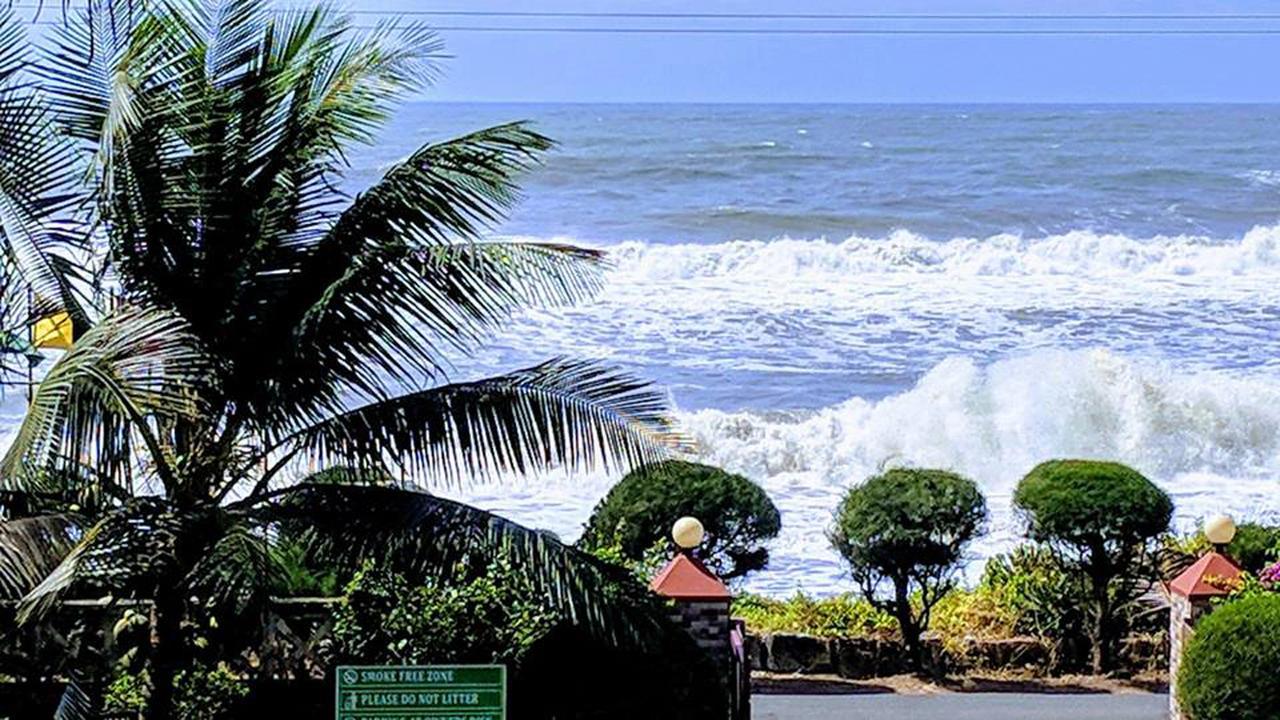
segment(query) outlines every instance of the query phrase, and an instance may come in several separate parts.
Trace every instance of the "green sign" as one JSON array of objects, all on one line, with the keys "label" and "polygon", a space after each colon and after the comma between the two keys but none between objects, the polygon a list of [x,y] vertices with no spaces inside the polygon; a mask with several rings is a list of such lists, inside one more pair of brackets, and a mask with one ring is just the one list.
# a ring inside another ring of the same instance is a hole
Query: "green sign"
[{"label": "green sign", "polygon": [[461,665],[457,666],[339,666],[336,673],[336,720],[506,720],[506,668],[502,666]]}]

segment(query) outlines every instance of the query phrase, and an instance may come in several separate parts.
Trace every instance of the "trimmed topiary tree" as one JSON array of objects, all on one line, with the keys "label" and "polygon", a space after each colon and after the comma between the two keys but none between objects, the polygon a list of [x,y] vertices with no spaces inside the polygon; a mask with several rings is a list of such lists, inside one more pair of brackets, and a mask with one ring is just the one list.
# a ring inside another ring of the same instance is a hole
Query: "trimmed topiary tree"
[{"label": "trimmed topiary tree", "polygon": [[[848,491],[838,509],[829,540],[844,558],[869,602],[896,618],[913,664],[918,668],[923,666],[922,632],[927,629],[932,608],[955,585],[955,575],[967,544],[980,533],[988,516],[985,501],[975,482],[948,471],[921,469],[894,469],[873,477]],[[886,582],[892,585],[893,597],[885,600],[879,591]]]},{"label": "trimmed topiary tree", "polygon": [[1280,595],[1258,595],[1230,602],[1218,608],[1198,622],[1196,631],[1187,644],[1178,676],[1178,697],[1181,708],[1193,720],[1277,720],[1280,716],[1280,615]]},{"label": "trimmed topiary tree", "polygon": [[693,516],[703,522],[707,538],[698,550],[700,558],[723,579],[734,579],[767,565],[768,553],[763,544],[778,535],[781,528],[780,513],[763,489],[749,479],[708,465],[672,460],[631,472],[620,481],[596,507],[579,542],[584,549],[596,551],[618,545],[624,559],[641,562],[649,549],[660,543],[668,543],[672,524],[682,516]]},{"label": "trimmed topiary tree", "polygon": [[1118,463],[1087,460],[1054,460],[1040,464],[1024,477],[1014,493],[1014,504],[1027,520],[1027,537],[1052,547],[1069,571],[1080,572],[1085,581],[1090,605],[1086,633],[1092,646],[1091,665],[1095,674],[1109,670],[1121,628],[1115,611],[1131,602],[1146,590],[1150,579],[1151,542],[1167,530],[1174,506],[1168,495],[1137,471]]}]

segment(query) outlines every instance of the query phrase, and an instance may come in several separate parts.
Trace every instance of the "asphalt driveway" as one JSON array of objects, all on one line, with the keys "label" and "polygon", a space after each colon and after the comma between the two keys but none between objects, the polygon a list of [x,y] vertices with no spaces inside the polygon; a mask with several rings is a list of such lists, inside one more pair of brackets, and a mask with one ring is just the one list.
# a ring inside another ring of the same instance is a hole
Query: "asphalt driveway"
[{"label": "asphalt driveway", "polygon": [[1168,696],[1164,694],[1096,694],[949,693],[934,695],[863,694],[859,695],[756,695],[752,700],[753,720],[936,720],[1165,720],[1168,715]]}]

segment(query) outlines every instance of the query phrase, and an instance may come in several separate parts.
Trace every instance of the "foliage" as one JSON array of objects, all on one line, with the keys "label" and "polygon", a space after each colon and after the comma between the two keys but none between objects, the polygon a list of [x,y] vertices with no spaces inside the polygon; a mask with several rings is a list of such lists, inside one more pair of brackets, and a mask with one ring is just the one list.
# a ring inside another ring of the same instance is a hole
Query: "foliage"
[{"label": "foliage", "polygon": [[1119,463],[1085,460],[1053,460],[1038,465],[1021,480],[1014,494],[1014,504],[1027,520],[1027,536],[1052,548],[1069,572],[1079,572],[1087,583],[1090,608],[1085,626],[1092,647],[1091,670],[1099,674],[1109,669],[1122,628],[1119,612],[1135,601],[1158,580],[1152,541],[1166,532],[1174,508],[1170,497],[1138,472]]},{"label": "foliage", "polygon": [[1223,605],[1200,620],[1195,633],[1187,643],[1178,676],[1179,703],[1193,720],[1275,720],[1280,714],[1280,658],[1280,595],[1260,595],[1237,600]]},{"label": "foliage", "polygon": [[875,607],[863,597],[851,594],[822,598],[817,598],[798,592],[789,599],[779,600],[748,593],[737,595],[733,601],[732,614],[745,622],[749,630],[756,633],[788,632],[824,637],[881,636],[896,634],[898,629],[892,616]]},{"label": "foliage", "polygon": [[1118,463],[1086,460],[1054,460],[1042,463],[1030,471],[1019,484],[1014,495],[1015,506],[1024,513],[1028,522],[1028,535],[1034,540],[1087,549],[1092,544],[1101,542],[1110,547],[1131,545],[1157,537],[1167,529],[1173,508],[1170,497],[1137,471]]},{"label": "foliage", "polygon": [[[175,679],[175,699],[177,716],[186,720],[229,720],[234,717],[236,704],[248,695],[248,686],[226,664],[220,663],[211,667],[197,666],[179,673]],[[145,672],[137,673],[121,673],[110,684],[104,696],[103,706],[105,713],[135,716],[147,708],[149,682]]]},{"label": "foliage", "polygon": [[[735,597],[732,610],[734,616],[744,621],[750,631],[757,634],[774,633],[792,633],[831,638],[866,637],[895,637],[900,634],[897,622],[892,615],[874,606],[861,595],[849,594],[817,598],[799,592],[783,601],[745,592]],[[994,639],[1015,636],[1016,614],[999,591],[981,586],[974,590],[954,589],[942,597],[934,608],[930,628],[938,634],[949,649],[957,650],[967,638]],[[920,599],[918,594],[911,599],[917,608]]]},{"label": "foliage", "polygon": [[1206,582],[1229,592],[1225,597],[1214,598],[1215,603],[1220,604],[1232,602],[1239,599],[1263,595],[1280,594],[1280,561],[1255,574],[1243,569],[1239,577],[1230,580],[1223,578],[1208,578]]},{"label": "foliage", "polygon": [[568,617],[561,616],[529,579],[510,563],[500,559],[483,568],[463,573],[467,579],[416,585],[398,573],[370,564],[361,570],[346,588],[345,604],[334,613],[335,650],[339,661],[378,664],[467,663],[501,663],[509,667],[513,717],[536,719],[673,717],[692,720],[723,715],[717,671],[686,634],[660,617],[666,611],[625,574],[620,578],[618,603],[635,603],[640,611],[659,622],[648,631],[643,645],[620,646],[603,643]]},{"label": "foliage", "polygon": [[[415,579],[448,576],[462,559],[481,564],[504,554],[561,610],[615,641],[651,626],[608,604],[611,569],[543,534],[425,492],[422,488],[562,467],[629,468],[662,459],[674,443],[664,397],[642,381],[598,362],[559,358],[489,378],[454,381],[453,370],[522,309],[578,302],[599,289],[604,258],[599,252],[565,245],[487,240],[487,233],[516,201],[518,180],[553,144],[525,123],[504,124],[421,146],[354,197],[337,189],[348,181],[346,159],[372,140],[399,101],[422,91],[436,72],[441,45],[424,26],[391,24],[364,31],[347,16],[326,7],[280,13],[264,0],[164,3],[88,0],[90,13],[73,12],[43,35],[43,48],[27,47],[12,16],[0,19],[0,104],[11,86],[35,112],[15,147],[0,153],[0,190],[29,189],[24,211],[43,235],[8,251],[28,268],[61,268],[54,229],[70,227],[84,260],[85,315],[93,324],[49,370],[0,466],[0,596],[19,601],[19,621],[33,623],[67,597],[147,597],[155,600],[148,714],[175,715],[174,678],[196,662],[185,628],[193,616],[252,617],[285,575],[270,538],[285,532],[303,544],[307,561],[352,573],[371,558]],[[397,485],[297,482],[307,468],[338,466],[391,474]],[[49,297],[69,296],[61,272],[44,272]]]},{"label": "foliage", "polygon": [[929,627],[940,639],[947,650],[958,655],[964,650],[965,644],[969,639],[984,640],[1008,639],[1015,636],[1020,618],[1018,612],[1000,590],[990,586],[981,585],[972,590],[957,588],[943,596],[934,608]]},{"label": "foliage", "polygon": [[781,532],[780,513],[762,488],[747,478],[711,466],[679,460],[670,460],[631,472],[615,485],[593,511],[580,542],[588,551],[618,543],[625,558],[633,562],[640,561],[649,549],[660,543],[671,546],[669,536],[673,523],[681,517],[690,516],[700,519],[706,531],[704,543],[697,551],[700,557],[713,571],[726,580],[741,577],[767,565],[768,554],[764,544]]},{"label": "foliage", "polygon": [[148,693],[148,683],[144,673],[126,673],[120,674],[114,678],[108,687],[103,700],[103,706],[105,714],[115,714],[136,716],[146,708]]},{"label": "foliage", "polygon": [[620,537],[616,533],[612,540],[606,544],[593,545],[587,550],[591,555],[604,562],[627,569],[633,576],[644,583],[648,583],[663,567],[671,558],[670,542],[663,540],[656,541],[637,559],[630,558],[625,551]]},{"label": "foliage", "polygon": [[998,593],[1017,619],[1015,625],[1017,632],[1060,642],[1081,636],[1087,610],[1086,588],[1079,575],[1066,569],[1049,549],[1034,545],[1020,545],[1007,554],[993,556],[986,564],[980,586]]},{"label": "foliage", "polygon": [[[980,533],[988,517],[984,498],[973,481],[943,470],[894,469],[871,478],[846,494],[835,515],[835,526],[830,535],[832,544],[848,563],[866,598],[875,606],[895,617],[915,663],[924,661],[920,635],[929,625],[931,612],[940,599],[955,586],[954,577],[968,543]],[[880,600],[877,590],[885,582],[892,584],[893,598]],[[913,608],[912,593],[919,595]]]},{"label": "foliage", "polygon": [[367,563],[345,588],[345,602],[335,614],[334,633],[336,651],[342,659],[364,664],[495,663],[517,663],[532,644],[549,632],[558,623],[558,616],[530,581],[507,561],[499,559],[467,581],[447,584],[432,582],[424,586],[411,583],[403,575]]},{"label": "foliage", "polygon": [[295,538],[281,536],[271,549],[279,570],[279,582],[273,589],[273,594],[284,597],[335,597],[339,595],[345,583],[340,572],[336,569],[314,561],[310,558],[306,545]]},{"label": "foliage", "polygon": [[[1224,549],[1225,553],[1244,570],[1255,574],[1280,559],[1280,527],[1248,522],[1238,524],[1235,537]],[[1185,537],[1171,536],[1168,540],[1168,546],[1187,557],[1196,558],[1214,548],[1202,531],[1197,532]]]}]

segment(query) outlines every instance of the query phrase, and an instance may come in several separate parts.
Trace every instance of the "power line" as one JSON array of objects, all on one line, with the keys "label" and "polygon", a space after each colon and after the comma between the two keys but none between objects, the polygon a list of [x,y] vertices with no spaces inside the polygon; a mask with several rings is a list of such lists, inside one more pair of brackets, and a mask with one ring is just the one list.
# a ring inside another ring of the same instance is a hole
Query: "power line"
[{"label": "power line", "polygon": [[[449,17],[595,19],[668,19],[729,20],[899,20],[964,21],[1194,21],[1280,20],[1280,13],[1223,13],[1213,14],[1191,13],[1041,14],[1007,13],[745,13],[648,12],[608,11],[502,11],[480,10],[397,10],[339,9],[340,14],[394,17],[406,16]],[[12,3],[11,8],[34,10],[41,9],[38,3]],[[267,10],[272,13],[292,13],[305,8],[283,7]],[[44,5],[43,9],[56,11],[51,2]]]}]

